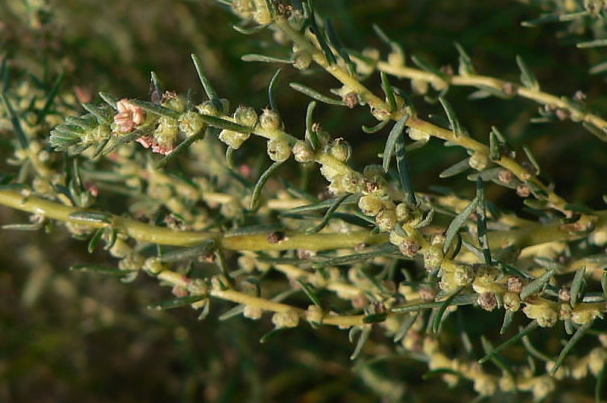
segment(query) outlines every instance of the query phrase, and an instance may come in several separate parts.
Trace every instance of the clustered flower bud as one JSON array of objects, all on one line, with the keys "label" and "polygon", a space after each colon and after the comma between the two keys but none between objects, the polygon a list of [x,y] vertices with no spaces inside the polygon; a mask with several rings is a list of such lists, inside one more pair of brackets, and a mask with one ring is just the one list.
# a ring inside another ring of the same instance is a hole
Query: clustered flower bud
[{"label": "clustered flower bud", "polygon": [[296,327],[299,323],[299,317],[298,312],[292,309],[284,312],[278,312],[274,314],[272,318],[272,322],[276,328],[280,328],[287,327],[287,328]]},{"label": "clustered flower bud", "polygon": [[175,145],[179,132],[178,124],[177,120],[166,116],[161,116],[158,120],[158,125],[154,133],[152,145],[152,152],[167,155],[175,149]]},{"label": "clustered flower bud", "polygon": [[264,109],[263,114],[259,117],[259,121],[261,128],[268,130],[276,130],[282,128],[282,122],[280,116],[277,112],[270,109]]},{"label": "clustered flower bud", "polygon": [[234,149],[240,148],[245,141],[250,137],[250,133],[245,133],[224,129],[219,133],[219,139],[230,147]]},{"label": "clustered flower bud", "polygon": [[253,108],[244,106],[239,106],[234,113],[234,119],[236,123],[249,127],[255,126],[258,120],[258,116],[256,112]]},{"label": "clustered flower bud", "polygon": [[270,158],[274,161],[281,162],[287,160],[291,154],[291,148],[287,140],[283,138],[275,138],[268,141],[267,146],[267,152]]},{"label": "clustered flower bud", "polygon": [[114,117],[114,121],[120,132],[127,133],[131,132],[138,126],[142,124],[145,120],[146,113],[142,108],[133,104],[127,99],[123,99],[117,102],[116,106],[118,113]]},{"label": "clustered flower bud", "polygon": [[487,167],[489,160],[488,156],[484,153],[476,152],[474,152],[470,157],[468,162],[470,167],[478,171],[482,171],[483,170]]},{"label": "clustered flower bud", "polygon": [[204,128],[205,124],[202,118],[197,112],[190,111],[181,115],[178,121],[178,127],[181,132],[185,134],[186,138],[197,134]]},{"label": "clustered flower bud", "polygon": [[347,162],[350,158],[352,151],[351,146],[347,142],[342,139],[336,139],[328,145],[327,150],[328,154],[342,162]]},{"label": "clustered flower bud", "polygon": [[292,149],[293,155],[296,161],[301,163],[312,162],[314,159],[314,152],[308,142],[304,141],[298,140],[294,145]]}]

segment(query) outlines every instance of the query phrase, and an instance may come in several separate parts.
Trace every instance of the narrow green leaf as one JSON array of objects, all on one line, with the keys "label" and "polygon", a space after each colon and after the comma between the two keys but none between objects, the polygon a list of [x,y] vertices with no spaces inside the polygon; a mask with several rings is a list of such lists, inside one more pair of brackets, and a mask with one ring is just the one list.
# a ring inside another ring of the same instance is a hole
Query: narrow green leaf
[{"label": "narrow green leaf", "polygon": [[302,280],[298,278],[297,282],[301,287],[304,292],[316,306],[322,309],[322,304],[319,297],[318,296],[316,291],[312,285],[306,283]]},{"label": "narrow green leaf", "polygon": [[527,145],[523,145],[523,149],[527,157],[533,166],[535,170],[535,174],[538,175],[542,172],[539,165],[531,150]]},{"label": "narrow green leaf", "polygon": [[607,39],[597,39],[595,40],[583,42],[576,44],[577,48],[587,48],[602,47],[607,46]]},{"label": "narrow green leaf", "polygon": [[455,164],[441,172],[439,175],[440,178],[446,178],[454,176],[459,174],[469,169],[470,168],[469,163],[469,158],[467,158]]},{"label": "narrow green leaf", "polygon": [[573,336],[569,340],[562,350],[557,359],[553,368],[551,369],[550,374],[554,375],[568,354],[575,345],[584,335],[590,328],[594,322],[591,321],[579,327]]},{"label": "narrow green leaf", "polygon": [[[424,302],[420,303],[412,304],[406,303],[402,305],[392,308],[392,312],[413,312],[420,311],[424,309],[429,309],[440,308],[444,302]],[[478,294],[474,293],[462,295],[457,296],[451,301],[451,305],[455,305],[459,306],[466,305],[471,305],[475,303],[478,298]]]},{"label": "narrow green leaf", "polygon": [[334,213],[339,207],[351,194],[345,194],[337,199],[329,208],[323,218],[320,224],[315,227],[311,229],[306,231],[306,233],[311,234],[316,233],[320,231],[328,224]]},{"label": "narrow green leaf", "polygon": [[445,242],[443,248],[443,252],[446,253],[450,246],[453,240],[458,232],[470,215],[476,208],[478,203],[478,199],[474,198],[467,207],[463,210],[453,219],[449,225],[445,234]]},{"label": "narrow green leaf", "polygon": [[107,106],[101,105],[103,106],[97,106],[93,104],[89,103],[81,103],[82,107],[88,112],[96,118],[99,124],[111,124],[113,120],[114,113],[113,109]]},{"label": "narrow green leaf", "polygon": [[525,27],[536,27],[543,24],[557,22],[562,22],[571,21],[582,18],[589,15],[591,13],[588,11],[582,11],[580,12],[571,13],[565,14],[553,14],[545,15],[536,19],[531,20],[522,22],[521,25]]},{"label": "narrow green leaf", "polygon": [[450,128],[454,133],[457,138],[464,133],[455,113],[450,104],[444,97],[440,96],[439,100],[446,114],[450,124]]},{"label": "narrow green leaf", "polygon": [[386,320],[388,316],[388,312],[381,312],[383,313],[378,313],[366,315],[363,319],[363,323],[368,324],[378,323],[382,322]]},{"label": "narrow green leaf", "polygon": [[276,57],[258,54],[246,54],[241,57],[241,61],[250,62],[256,62],[275,63],[291,64],[291,59],[287,57]]},{"label": "narrow green leaf", "polygon": [[382,164],[384,172],[388,172],[391,160],[395,150],[397,142],[399,138],[402,134],[409,116],[406,115],[398,121],[391,130],[389,135],[387,139],[383,154],[383,160]]},{"label": "narrow green leaf", "polygon": [[402,188],[405,193],[407,202],[411,205],[416,205],[417,201],[412,185],[409,172],[408,159],[407,160],[405,140],[402,134],[406,123],[410,115],[405,114],[395,125],[392,129],[389,136],[390,137],[397,136],[396,145],[396,156],[397,168]]},{"label": "narrow green leaf", "polygon": [[[281,214],[297,214],[313,212],[326,209],[330,207],[340,198],[337,197],[325,200],[319,202],[298,207],[287,210]],[[361,195],[359,194],[355,195],[349,195],[345,200],[340,203],[343,205],[349,205],[356,204]]]},{"label": "narrow green leaf", "polygon": [[397,107],[393,89],[385,72],[382,71],[380,72],[382,87],[385,95],[388,102],[390,112],[394,112]]},{"label": "narrow green leaf", "polygon": [[100,228],[95,231],[95,232],[91,238],[88,245],[87,249],[89,253],[92,253],[101,239],[102,236],[105,230],[105,228]]},{"label": "narrow green leaf", "polygon": [[162,254],[160,257],[160,262],[177,262],[196,259],[202,256],[207,256],[212,253],[216,246],[215,241],[213,240],[207,240],[202,245],[198,246],[181,249]]},{"label": "narrow green leaf", "polygon": [[365,326],[362,330],[357,342],[357,344],[354,351],[350,357],[350,360],[354,360],[359,357],[359,356],[362,351],[362,349],[367,341],[369,337],[371,330],[371,326]]},{"label": "narrow green leaf", "polygon": [[50,90],[46,96],[46,100],[44,105],[42,109],[38,112],[37,119],[37,123],[41,123],[46,116],[50,110],[53,104],[62,82],[63,82],[64,74],[60,73]]},{"label": "narrow green leaf", "polygon": [[512,322],[514,316],[514,312],[509,310],[506,310],[504,316],[503,323],[500,329],[500,334],[504,334],[510,326]]},{"label": "narrow green leaf", "polygon": [[188,137],[183,141],[170,153],[164,157],[156,164],[155,169],[162,169],[169,163],[184,152],[195,142],[204,138],[205,134],[205,130],[204,129],[199,132],[195,134]]},{"label": "narrow green leaf", "polygon": [[194,64],[199,78],[206,94],[209,100],[214,100],[218,99],[217,94],[211,83],[205,75],[202,64],[199,58],[194,54],[192,54],[191,57]]},{"label": "narrow green leaf", "polygon": [[327,18],[326,23],[327,37],[331,46],[336,49],[338,53],[346,64],[349,73],[354,76],[356,75],[356,66],[351,60],[348,53],[345,49],[337,33],[331,20]]},{"label": "narrow green leaf", "polygon": [[[512,377],[515,378],[515,374],[511,368],[504,360],[499,354],[493,354],[490,359],[494,365],[496,365],[498,368],[507,373]],[[488,341],[484,335],[481,338],[481,343],[485,354],[489,354],[493,349],[492,344]]]},{"label": "narrow green leaf", "polygon": [[78,211],[68,215],[68,219],[72,220],[89,222],[96,223],[107,223],[105,224],[111,223],[112,215],[107,213],[90,211]]},{"label": "narrow green leaf", "polygon": [[133,273],[134,271],[121,270],[117,268],[101,266],[93,265],[74,265],[70,267],[70,271],[77,271],[100,274],[118,276],[124,276]]},{"label": "narrow green leaf", "polygon": [[250,209],[254,210],[258,207],[259,201],[263,187],[267,181],[276,170],[282,165],[283,161],[278,161],[269,166],[266,170],[259,178],[255,186],[253,191],[250,205]]},{"label": "narrow green leaf", "polygon": [[182,307],[185,306],[190,305],[199,301],[206,299],[208,297],[205,295],[191,295],[189,296],[181,297],[149,305],[149,308],[152,309],[164,310]]},{"label": "narrow green leaf", "polygon": [[99,96],[111,107],[116,110],[117,110],[117,105],[118,99],[107,93],[103,92],[99,92]]},{"label": "narrow green leaf", "polygon": [[232,25],[232,28],[238,32],[245,35],[251,35],[257,33],[261,31],[269,26],[269,24],[264,24],[266,25],[256,25],[252,27],[245,27],[236,25]]},{"label": "narrow green leaf", "polygon": [[276,328],[262,336],[259,341],[262,344],[269,342],[281,333],[283,332],[288,328],[281,327],[283,328]]},{"label": "narrow green leaf", "polygon": [[[2,225],[0,228],[4,230],[8,230],[29,231],[36,231],[40,230],[43,226],[43,224],[41,223],[27,224],[16,223],[18,224],[10,224]],[[4,187],[0,187],[0,190],[5,190]]]},{"label": "narrow green leaf", "polygon": [[488,241],[487,230],[486,203],[484,189],[484,184],[480,177],[477,180],[477,193],[476,198],[478,202],[476,211],[478,216],[477,223],[477,233],[479,245],[481,246],[483,254],[486,264],[491,265],[492,261],[491,254]]},{"label": "narrow green leaf", "polygon": [[268,95],[271,109],[274,111],[278,112],[278,108],[277,103],[275,99],[274,93],[274,89],[278,81],[280,74],[282,70],[281,69],[277,69],[270,82],[268,89]]},{"label": "narrow green leaf", "polygon": [[521,82],[526,88],[534,90],[539,90],[540,88],[539,84],[537,80],[533,74],[528,68],[526,64],[522,58],[518,54],[516,57],[516,61],[521,71]]},{"label": "narrow green leaf", "polygon": [[436,314],[433,321],[432,330],[434,333],[438,333],[439,331],[443,315],[446,310],[451,304],[452,300],[466,287],[462,286],[456,289],[448,298],[443,301]]},{"label": "narrow green leaf", "polygon": [[469,56],[463,47],[459,43],[455,42],[454,44],[459,54],[459,66],[458,70],[459,74],[463,76],[472,75],[476,74],[475,69]]},{"label": "narrow green leaf", "polygon": [[16,135],[20,145],[22,149],[28,149],[28,142],[27,137],[24,132],[19,118],[15,112],[9,99],[7,95],[3,92],[4,91],[0,92],[0,96],[6,109],[8,116]]},{"label": "narrow green leaf", "polygon": [[306,113],[306,122],[305,120],[306,125],[305,138],[315,152],[320,146],[320,143],[316,131],[314,130],[313,113],[316,106],[316,102],[312,100],[308,105]]},{"label": "narrow green leaf", "polygon": [[209,115],[201,114],[199,115],[202,119],[207,125],[221,129],[223,129],[240,132],[241,133],[251,133],[253,130],[253,128],[242,125],[217,117]]},{"label": "narrow green leaf", "polygon": [[332,105],[341,106],[346,106],[346,103],[344,101],[331,98],[309,87],[298,83],[294,82],[289,84],[291,88],[320,102]]},{"label": "narrow green leaf", "polygon": [[601,277],[601,285],[604,297],[607,302],[607,272],[603,272],[602,276]]},{"label": "narrow green leaf", "polygon": [[549,269],[546,273],[531,282],[523,287],[520,293],[520,299],[524,300],[528,297],[534,294],[539,293],[555,274],[555,269]]},{"label": "narrow green leaf", "polygon": [[500,139],[499,133],[495,127],[492,127],[490,134],[490,152],[489,156],[492,161],[497,161],[501,160],[505,146]]},{"label": "narrow green leaf", "polygon": [[245,307],[246,306],[241,304],[234,307],[225,312],[218,317],[219,322],[220,321],[225,321],[239,315],[243,313]]},{"label": "narrow green leaf", "polygon": [[137,100],[130,100],[131,103],[142,108],[148,112],[161,116],[170,117],[168,118],[179,119],[180,113],[169,108],[167,108],[157,104],[145,101]]},{"label": "narrow green leaf", "polygon": [[401,341],[401,340],[405,338],[408,332],[420,314],[420,312],[419,311],[409,315],[403,321],[403,322],[401,326],[395,335],[394,340],[395,343],[397,343]]},{"label": "narrow green leaf", "polygon": [[447,76],[442,72],[438,69],[433,66],[427,61],[421,57],[417,56],[412,56],[412,58],[411,59],[416,66],[425,71],[431,73],[444,80],[447,81]]},{"label": "narrow green leaf", "polygon": [[375,125],[371,127],[369,127],[364,125],[363,124],[362,129],[365,133],[369,133],[369,134],[378,132],[390,123],[390,120],[384,120],[386,121],[381,121]]},{"label": "narrow green leaf", "polygon": [[519,341],[520,339],[530,333],[538,327],[537,321],[533,320],[524,328],[519,331],[519,333],[497,347],[492,350],[479,360],[477,361],[481,364],[487,361],[496,354]]},{"label": "narrow green leaf", "polygon": [[576,307],[578,300],[582,300],[583,296],[581,293],[584,287],[586,267],[584,266],[577,270],[573,279],[570,294],[571,297],[570,302],[572,308]]},{"label": "narrow green leaf", "polygon": [[545,362],[553,361],[552,360],[552,358],[547,356],[547,355],[538,350],[531,342],[528,336],[529,335],[527,335],[522,338],[522,341],[524,346],[531,355],[536,358]]}]

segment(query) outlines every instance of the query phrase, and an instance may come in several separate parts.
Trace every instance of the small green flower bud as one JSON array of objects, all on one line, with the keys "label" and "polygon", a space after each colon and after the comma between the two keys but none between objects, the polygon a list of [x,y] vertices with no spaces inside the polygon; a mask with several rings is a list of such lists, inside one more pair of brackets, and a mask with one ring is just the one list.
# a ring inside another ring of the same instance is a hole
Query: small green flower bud
[{"label": "small green flower bud", "polygon": [[258,120],[258,116],[256,112],[253,108],[244,106],[239,106],[234,113],[234,119],[236,123],[249,127],[255,126]]},{"label": "small green flower bud", "polygon": [[165,107],[181,113],[185,111],[186,104],[183,98],[179,96],[173,92],[165,92],[161,105]]},{"label": "small green flower bud", "polygon": [[323,315],[322,309],[315,305],[310,305],[307,310],[306,313],[306,319],[308,322],[317,323],[322,323]]},{"label": "small green flower bud", "polygon": [[178,123],[176,119],[170,118],[162,115],[158,120],[158,125],[154,131],[152,148],[153,152],[166,155],[174,150],[179,132]]},{"label": "small green flower bud", "polygon": [[206,115],[215,116],[219,115],[219,111],[217,109],[216,105],[211,101],[206,101],[201,104],[195,107],[202,114]]},{"label": "small green flower bud", "polygon": [[298,140],[294,145],[292,150],[295,160],[302,163],[309,162],[313,161],[315,155],[310,145],[305,141]]},{"label": "small green flower bud", "polygon": [[289,310],[285,312],[278,312],[273,315],[272,319],[272,323],[278,328],[288,327],[288,328],[297,326],[299,322],[299,317],[297,311],[293,310]]},{"label": "small green flower bud", "polygon": [[220,140],[232,148],[236,149],[240,148],[243,143],[250,137],[250,133],[243,133],[224,129],[220,132],[219,137]]},{"label": "small green flower bud", "polygon": [[246,305],[243,312],[243,316],[250,319],[255,320],[259,319],[262,317],[263,311],[261,308],[254,306],[250,305]]},{"label": "small green flower bud", "polygon": [[205,124],[202,118],[197,112],[190,111],[181,115],[179,119],[179,130],[183,133],[188,137],[192,136],[197,134],[204,128]]},{"label": "small green flower bud", "polygon": [[474,279],[474,273],[471,267],[466,265],[457,265],[453,273],[454,277],[455,285],[459,287],[470,284]]},{"label": "small green flower bud", "polygon": [[596,376],[602,371],[607,362],[607,350],[599,347],[594,349],[590,352],[588,366],[592,374]]},{"label": "small green flower bud", "polygon": [[430,271],[434,269],[439,268],[443,259],[442,245],[432,245],[426,248],[425,248],[423,253],[424,257],[424,265],[427,271]]},{"label": "small green flower bud", "polygon": [[551,327],[555,325],[558,319],[558,312],[553,308],[552,304],[543,300],[541,300],[535,303],[527,302],[525,307],[523,309],[524,314],[531,319],[536,319],[540,327]]},{"label": "small green flower bud", "polygon": [[292,59],[291,59],[294,67],[300,70],[304,70],[308,68],[310,65],[312,61],[312,57],[309,52],[305,51],[298,51],[293,54]]},{"label": "small green flower bud", "polygon": [[383,204],[380,198],[376,196],[372,195],[365,195],[360,198],[358,202],[358,206],[362,213],[368,216],[376,216],[383,208]]},{"label": "small green flower bud", "polygon": [[508,292],[503,295],[503,302],[505,309],[515,312],[519,310],[520,308],[520,298],[518,294],[512,292]]},{"label": "small green flower bud", "polygon": [[232,4],[232,8],[234,12],[244,19],[251,19],[255,10],[254,5],[252,0],[234,0]]},{"label": "small green flower bud", "polygon": [[288,159],[291,154],[291,148],[287,140],[280,138],[276,138],[268,141],[267,148],[267,152],[270,158],[274,161],[280,162]]},{"label": "small green flower bud", "polygon": [[397,221],[397,219],[395,211],[390,209],[391,210],[383,210],[378,213],[376,217],[376,223],[380,230],[384,232],[391,231],[394,227]]},{"label": "small green flower bud", "polygon": [[109,252],[114,257],[119,258],[123,258],[127,256],[132,252],[132,248],[125,240],[118,238],[114,243],[112,247]]},{"label": "small green flower bud", "polygon": [[275,111],[269,109],[265,109],[259,119],[260,125],[263,129],[270,130],[276,130],[281,128],[282,122],[279,114]]},{"label": "small green flower bud", "polygon": [[470,157],[468,162],[470,167],[478,171],[482,171],[483,170],[487,167],[489,160],[486,154],[478,152],[474,152]]},{"label": "small green flower bud", "polygon": [[419,208],[415,208],[406,203],[399,203],[396,207],[396,212],[399,222],[410,225],[414,226],[418,224],[422,221],[423,217],[423,213]]},{"label": "small green flower bud", "polygon": [[342,139],[336,139],[328,145],[328,153],[335,158],[342,162],[347,162],[351,155],[352,151],[351,146],[347,142]]}]

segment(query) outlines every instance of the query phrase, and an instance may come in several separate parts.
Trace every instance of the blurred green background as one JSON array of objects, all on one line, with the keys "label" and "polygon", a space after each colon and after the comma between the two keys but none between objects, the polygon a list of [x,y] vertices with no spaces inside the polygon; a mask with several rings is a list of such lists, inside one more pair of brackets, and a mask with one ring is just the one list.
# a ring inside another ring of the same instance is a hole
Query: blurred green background
[{"label": "blurred green background", "polygon": [[[439,380],[420,381],[425,367],[405,357],[391,356],[390,343],[378,333],[357,365],[348,361],[352,348],[345,332],[332,328],[310,329],[304,325],[260,346],[258,339],[272,328],[268,320],[252,322],[238,316],[222,323],[215,318],[231,306],[215,302],[211,318],[199,323],[191,310],[154,311],[146,306],[170,295],[153,280],[142,277],[132,284],[122,284],[119,279],[69,272],[70,264],[113,262],[103,253],[87,254],[84,242],[72,240],[60,229],[52,233],[0,231],[0,402],[355,402],[398,401],[404,395],[408,401],[468,401],[474,398],[466,384],[453,393]],[[8,59],[18,81],[31,74],[50,82],[61,72],[66,73],[62,90],[83,95],[106,91],[118,97],[146,97],[150,90],[150,71],[156,71],[166,88],[182,93],[191,88],[202,96],[189,53],[198,54],[218,91],[235,105],[244,104],[260,109],[268,105],[266,87],[277,66],[241,62],[244,53],[288,54],[284,49],[276,48],[269,32],[249,37],[236,33],[230,26],[239,22],[225,8],[210,1],[160,0],[1,0],[0,5],[0,56]],[[575,49],[574,42],[594,37],[596,29],[567,30],[567,25],[552,25],[534,29],[520,28],[520,21],[537,17],[542,9],[517,1],[429,0],[325,0],[316,2],[321,13],[332,18],[346,46],[359,50],[372,45],[388,52],[373,33],[372,24],[377,23],[410,54],[420,54],[437,65],[456,64],[455,40],[466,48],[480,73],[518,81],[515,55],[522,55],[548,92],[570,96],[579,89],[587,93],[590,106],[603,114],[607,109],[604,76],[588,74],[588,68],[603,58],[601,51]],[[605,175],[606,148],[573,122],[533,125],[528,123],[538,107],[528,101],[495,99],[468,101],[469,89],[452,89],[448,96],[461,121],[476,138],[485,139],[492,124],[500,128],[514,145],[530,144],[546,173],[556,179],[558,192],[567,199],[601,209],[601,195],[607,193]],[[359,126],[374,122],[364,109],[348,110],[318,107],[317,118],[329,131],[354,143],[354,165],[377,163],[386,133],[364,134]],[[462,179],[438,180],[438,173],[464,157],[466,152],[434,142],[411,156],[414,184],[417,190],[427,191],[433,186],[449,186],[457,193],[468,196],[474,190]],[[307,99],[287,87],[290,81],[303,82],[322,90],[337,84],[325,74],[313,71],[303,78],[297,70],[286,67],[276,93],[288,130],[301,136]],[[490,186],[490,201],[515,210],[522,204],[502,188]],[[576,393],[588,385],[565,388],[551,401],[584,401]],[[26,215],[0,207],[0,224],[28,221]],[[9,132],[0,133],[0,161],[9,156]],[[440,106],[426,104],[414,98],[422,114],[441,114]],[[393,80],[396,85],[409,91],[410,82]],[[379,89],[377,76],[369,78],[369,86]],[[365,357],[387,357],[367,363]],[[2,171],[11,171],[4,162],[0,162]]]}]

